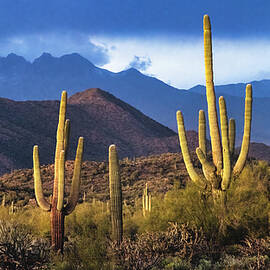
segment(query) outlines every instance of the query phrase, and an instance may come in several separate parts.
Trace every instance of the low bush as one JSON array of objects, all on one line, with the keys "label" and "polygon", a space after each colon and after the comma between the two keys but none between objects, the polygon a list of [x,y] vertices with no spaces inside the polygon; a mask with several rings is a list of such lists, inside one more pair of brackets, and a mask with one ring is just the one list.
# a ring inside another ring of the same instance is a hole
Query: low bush
[{"label": "low bush", "polygon": [[19,269],[23,270],[34,269],[40,269],[48,262],[49,256],[49,247],[48,243],[44,240],[33,237],[29,232],[26,227],[19,224],[1,221],[0,222],[0,265],[1,269]]},{"label": "low bush", "polygon": [[111,255],[119,269],[134,270],[139,269],[143,270],[150,269],[153,267],[159,267],[166,256],[176,256],[189,261],[197,261],[207,249],[209,252],[209,247],[206,242],[203,233],[194,228],[192,229],[185,225],[179,225],[172,223],[165,232],[149,232],[138,235],[136,239],[124,238],[122,243],[119,246],[116,242],[111,243]]}]

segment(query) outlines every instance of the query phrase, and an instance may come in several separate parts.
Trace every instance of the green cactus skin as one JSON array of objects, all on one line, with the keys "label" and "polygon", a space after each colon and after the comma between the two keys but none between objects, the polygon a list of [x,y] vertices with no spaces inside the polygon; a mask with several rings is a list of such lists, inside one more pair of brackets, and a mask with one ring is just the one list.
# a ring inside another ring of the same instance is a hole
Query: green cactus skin
[{"label": "green cactus skin", "polygon": [[200,110],[199,113],[199,127],[198,131],[199,143],[199,148],[201,149],[205,156],[207,155],[206,138],[206,123],[205,114],[203,110]]},{"label": "green cactus skin", "polygon": [[143,192],[142,200],[143,212],[143,214],[144,218],[147,214],[151,212],[152,204],[152,198],[150,193],[149,195],[148,186],[146,182],[146,186]]},{"label": "green cactus skin", "polygon": [[222,96],[219,98],[220,118],[221,134],[222,140],[223,160],[222,180],[221,184],[221,188],[222,190],[226,190],[229,186],[231,179],[231,164],[229,147],[228,130],[228,124],[226,106],[224,98]]},{"label": "green cactus skin", "polygon": [[183,116],[181,111],[177,111],[177,113],[176,118],[177,116],[178,131],[179,139],[182,153],[185,165],[189,175],[193,182],[195,183],[199,186],[204,188],[206,185],[205,181],[203,181],[201,177],[195,170],[193,165],[191,161],[191,158],[189,152],[186,135]]},{"label": "green cactus skin", "polygon": [[236,130],[235,121],[232,117],[229,121],[229,143],[230,153],[231,157],[233,157],[235,149],[235,140]]},{"label": "green cactus skin", "polygon": [[[222,218],[226,213],[226,192],[229,188],[232,180],[238,177],[244,167],[249,148],[251,128],[252,110],[252,87],[249,83],[246,87],[245,110],[245,116],[244,133],[242,143],[241,151],[237,161],[234,167],[232,167],[232,162],[235,144],[235,121],[231,118],[228,126],[227,114],[225,101],[223,97],[219,97],[220,122],[222,146],[220,142],[220,132],[217,119],[216,99],[214,90],[212,65],[213,65],[212,55],[211,32],[210,20],[207,14],[204,17],[204,36],[205,58],[206,82],[206,92],[208,108],[209,125],[212,148],[212,154],[213,162],[207,160],[206,151],[205,126],[205,117],[202,110],[199,114],[199,146],[196,150],[197,155],[202,165],[204,177],[199,175],[195,170],[191,162],[190,156],[187,143],[182,113],[178,110],[177,117],[178,129],[180,144],[185,165],[191,179],[194,183],[201,187],[211,191],[214,202],[222,208],[221,213]],[[203,184],[207,184],[205,188]]]},{"label": "green cactus skin", "polygon": [[65,119],[66,115],[67,97],[67,92],[63,90],[60,104],[58,128],[57,129],[57,140],[56,144],[54,174],[53,195],[48,203],[43,193],[40,171],[39,154],[37,145],[34,146],[33,151],[34,184],[37,203],[42,210],[51,212],[51,242],[53,250],[57,252],[63,252],[64,236],[64,222],[65,216],[71,213],[75,208],[79,197],[80,181],[80,174],[82,162],[83,148],[83,137],[79,138],[74,166],[74,170],[71,189],[67,204],[64,205],[65,174],[65,163],[69,139],[70,121]]},{"label": "green cactus skin", "polygon": [[249,149],[251,130],[252,110],[252,85],[250,84],[249,83],[246,87],[245,109],[245,113],[244,132],[242,141],[241,150],[238,159],[234,167],[233,172],[235,175],[239,175],[243,169],[244,166],[246,161]]},{"label": "green cactus skin", "polygon": [[212,39],[210,19],[208,15],[205,15],[203,20],[204,36],[204,49],[205,67],[206,87],[208,110],[209,125],[211,141],[213,161],[214,165],[218,168],[218,164],[222,161],[222,156],[221,145],[220,134],[218,124],[216,105],[216,99],[213,80],[213,70],[212,47]]},{"label": "green cactus skin", "polygon": [[111,235],[112,240],[117,242],[119,245],[122,241],[123,230],[122,207],[122,195],[120,175],[119,164],[117,153],[115,145],[110,145],[109,150],[109,175],[110,197],[110,209],[111,213],[112,233],[112,237]]}]

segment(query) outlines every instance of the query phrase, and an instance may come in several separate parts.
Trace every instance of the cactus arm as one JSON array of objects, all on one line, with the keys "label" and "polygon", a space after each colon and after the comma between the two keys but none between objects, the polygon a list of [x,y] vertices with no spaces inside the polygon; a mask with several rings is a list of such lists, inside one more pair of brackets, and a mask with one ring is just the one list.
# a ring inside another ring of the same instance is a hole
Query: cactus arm
[{"label": "cactus arm", "polygon": [[252,85],[248,84],[246,87],[245,109],[245,111],[244,132],[242,141],[241,150],[239,156],[233,170],[234,175],[236,176],[240,174],[245,164],[247,157],[249,149],[251,130],[252,110]]},{"label": "cactus arm", "polygon": [[66,119],[64,129],[64,146],[65,156],[65,160],[67,157],[68,149],[70,134],[70,120],[68,119]]},{"label": "cactus arm", "polygon": [[72,183],[70,194],[68,199],[68,203],[65,208],[65,212],[67,215],[71,213],[75,208],[78,201],[79,196],[80,184],[81,169],[82,165],[83,154],[84,138],[82,137],[80,137],[78,141],[77,151],[76,152],[76,156],[74,164],[74,170],[73,174]]},{"label": "cactus arm", "polygon": [[122,240],[123,229],[122,212],[122,197],[121,184],[119,168],[119,164],[115,145],[111,145],[109,148],[109,173],[110,191],[111,211],[112,233],[112,240],[117,241],[118,244],[120,244]]},{"label": "cactus arm", "polygon": [[222,139],[223,165],[221,188],[222,190],[226,190],[229,186],[231,179],[231,164],[229,147],[228,130],[228,122],[227,117],[226,104],[224,98],[221,96],[219,99],[220,116],[221,134]]},{"label": "cactus arm", "polygon": [[39,158],[38,147],[36,144],[33,149],[33,160],[34,178],[34,185],[35,195],[38,205],[45,211],[50,211],[50,205],[46,200],[43,193],[41,178],[40,173],[40,165]]},{"label": "cactus arm", "polygon": [[204,53],[205,65],[206,87],[206,92],[208,108],[208,113],[210,133],[212,149],[213,163],[219,170],[218,165],[222,160],[221,142],[220,138],[220,134],[218,124],[216,104],[216,98],[214,89],[213,76],[213,70],[212,49],[211,26],[209,16],[205,14],[204,19]]},{"label": "cactus arm", "polygon": [[59,170],[58,187],[58,192],[57,209],[58,211],[62,211],[64,203],[64,197],[65,179],[65,152],[63,149],[60,154],[59,166]]},{"label": "cactus arm", "polygon": [[65,120],[66,113],[67,97],[67,93],[68,92],[64,91],[62,93],[60,105],[59,114],[59,119],[57,131],[56,142],[55,159],[54,178],[53,197],[53,201],[56,197],[57,200],[58,188],[58,180],[59,166],[60,152],[65,149],[64,148],[64,140]]},{"label": "cactus arm", "polygon": [[234,154],[235,146],[235,140],[236,128],[235,121],[232,117],[229,121],[229,146],[231,158]]},{"label": "cactus arm", "polygon": [[201,187],[205,187],[205,183],[204,182],[201,178],[201,176],[199,176],[195,170],[191,161],[187,141],[186,134],[185,130],[183,117],[181,111],[177,111],[177,117],[178,131],[180,144],[183,158],[186,168],[191,179],[194,183]]},{"label": "cactus arm", "polygon": [[206,142],[206,123],[205,114],[203,110],[200,110],[199,113],[199,127],[198,131],[199,143],[199,147],[203,152],[205,156],[207,155]]}]

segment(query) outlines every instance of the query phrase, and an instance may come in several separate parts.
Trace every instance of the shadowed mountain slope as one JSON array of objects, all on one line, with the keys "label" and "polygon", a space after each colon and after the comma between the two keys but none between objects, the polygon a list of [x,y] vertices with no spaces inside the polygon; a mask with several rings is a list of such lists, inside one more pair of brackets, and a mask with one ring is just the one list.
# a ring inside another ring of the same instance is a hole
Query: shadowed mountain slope
[{"label": "shadowed mountain slope", "polygon": [[[113,143],[117,145],[120,157],[131,157],[180,151],[177,134],[173,131],[146,116],[133,107],[123,102],[107,92],[94,88],[96,89],[89,89],[71,96],[68,100],[67,116],[71,121],[71,127],[70,150],[68,155],[68,159],[74,159],[77,142],[79,136],[85,137],[85,143],[84,160],[104,160],[107,158],[109,145]],[[48,164],[53,163],[54,157],[56,131],[58,119],[59,101],[31,101],[19,102],[1,98],[0,103],[0,172],[2,173],[15,168],[32,168],[32,149],[35,144],[39,145],[40,153],[40,160],[41,164]],[[188,135],[192,150],[197,144],[197,132],[189,132]]]}]

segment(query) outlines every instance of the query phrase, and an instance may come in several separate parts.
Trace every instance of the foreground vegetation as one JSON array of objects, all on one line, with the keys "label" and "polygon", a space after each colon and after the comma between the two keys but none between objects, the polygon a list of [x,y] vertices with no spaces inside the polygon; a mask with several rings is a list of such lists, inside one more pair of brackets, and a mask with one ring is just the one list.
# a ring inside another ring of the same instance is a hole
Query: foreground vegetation
[{"label": "foreground vegetation", "polygon": [[[60,108],[55,161],[55,169],[52,199],[47,198],[46,184],[43,192],[40,179],[41,172],[36,147],[34,149],[34,171],[36,199],[40,207],[47,211],[51,211],[51,230],[48,214],[28,205],[23,208],[14,208],[14,202],[8,198],[12,205],[7,208],[3,197],[0,213],[0,269],[124,269],[128,270],[145,269],[270,269],[270,238],[269,233],[270,223],[270,168],[268,163],[252,161],[246,164],[250,141],[252,106],[252,85],[247,85],[246,98],[244,134],[239,157],[234,165],[235,124],[233,119],[228,125],[226,105],[222,96],[219,100],[222,141],[219,130],[213,82],[211,28],[209,17],[204,15],[204,35],[207,97],[212,154],[212,158],[207,154],[206,125],[204,112],[200,110],[199,123],[199,147],[195,150],[201,164],[193,164],[189,153],[182,114],[179,110],[177,116],[180,143],[184,162],[191,180],[186,183],[181,178],[181,174],[173,178],[173,188],[163,194],[157,192],[153,194],[149,193],[148,186],[149,179],[144,179],[145,188],[134,194],[134,190],[129,186],[136,186],[139,173],[128,173],[120,176],[123,164],[132,164],[128,160],[119,164],[115,145],[110,146],[109,155],[110,208],[106,196],[102,201],[94,199],[90,201],[84,195],[83,202],[73,211],[79,197],[80,174],[82,147],[80,149],[80,158],[75,160],[75,171],[68,201],[64,202],[65,188],[65,164],[65,157],[67,150],[69,124],[65,125],[66,93],[63,92]],[[157,163],[151,162],[154,167],[152,174],[163,174],[165,166],[157,167]],[[126,197],[123,205],[122,199],[121,178],[126,191],[133,198]],[[103,178],[107,186],[106,178],[108,166],[104,163],[97,169],[103,171]],[[177,163],[174,159],[174,171],[177,171]],[[0,188],[4,189],[6,183],[2,182]],[[32,178],[32,174],[28,175],[27,181]],[[161,186],[161,182],[155,181],[156,185]]]},{"label": "foreground vegetation", "polygon": [[[125,202],[123,208],[124,237],[122,244],[118,246],[110,240],[111,223],[107,201],[88,200],[78,205],[74,212],[66,218],[66,236],[64,248],[64,255],[52,255],[49,248],[50,234],[49,214],[36,207],[29,206],[23,207],[12,213],[9,205],[0,207],[0,269],[112,269],[113,264],[118,265],[118,269],[270,269],[270,246],[268,213],[270,212],[270,168],[266,162],[252,161],[243,171],[236,184],[232,183],[227,200],[228,212],[226,218],[226,230],[223,235],[219,231],[219,209],[214,204],[210,196],[202,192],[190,182],[184,188],[179,179],[174,181],[173,188],[164,194],[160,193],[152,194],[152,204],[151,211],[143,215],[141,198]],[[142,195],[143,189],[138,195]]]}]

